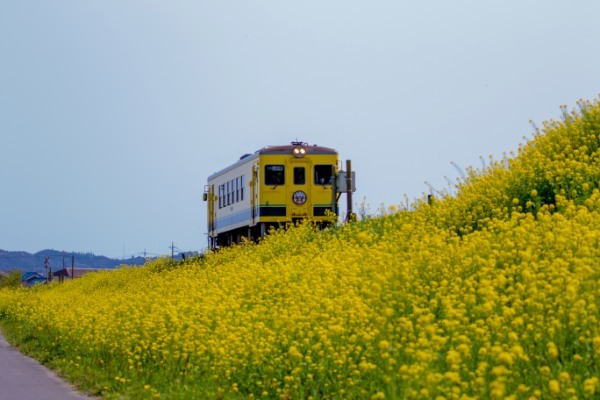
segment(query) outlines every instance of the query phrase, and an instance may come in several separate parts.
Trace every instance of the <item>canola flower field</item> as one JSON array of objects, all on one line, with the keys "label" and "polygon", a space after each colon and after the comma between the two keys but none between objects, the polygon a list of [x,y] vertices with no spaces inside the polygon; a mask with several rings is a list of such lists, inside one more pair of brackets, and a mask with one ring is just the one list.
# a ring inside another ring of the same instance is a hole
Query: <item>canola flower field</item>
[{"label": "canola flower field", "polygon": [[561,121],[550,121],[516,152],[481,169],[471,169],[454,194],[438,193],[434,201],[417,200],[409,207],[392,207],[387,214],[318,232],[308,224],[273,233],[258,244],[241,245],[179,264],[164,260],[142,267],[89,275],[82,279],[30,289],[0,290],[0,321],[9,339],[57,370],[85,390],[103,398],[230,399],[599,399],[600,387],[600,101],[580,101],[577,111],[564,111]]}]

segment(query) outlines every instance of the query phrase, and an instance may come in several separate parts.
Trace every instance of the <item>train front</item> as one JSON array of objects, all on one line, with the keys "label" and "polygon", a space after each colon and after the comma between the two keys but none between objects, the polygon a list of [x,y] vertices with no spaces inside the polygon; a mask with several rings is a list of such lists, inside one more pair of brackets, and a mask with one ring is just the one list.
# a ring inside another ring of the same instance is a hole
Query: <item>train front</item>
[{"label": "train front", "polygon": [[258,222],[263,228],[260,234],[264,234],[264,227],[282,223],[294,223],[304,219],[321,223],[325,223],[331,220],[329,213],[338,214],[338,209],[335,188],[335,180],[338,170],[338,154],[334,149],[293,141],[291,145],[266,147],[260,151],[258,170],[258,193],[257,210]]}]

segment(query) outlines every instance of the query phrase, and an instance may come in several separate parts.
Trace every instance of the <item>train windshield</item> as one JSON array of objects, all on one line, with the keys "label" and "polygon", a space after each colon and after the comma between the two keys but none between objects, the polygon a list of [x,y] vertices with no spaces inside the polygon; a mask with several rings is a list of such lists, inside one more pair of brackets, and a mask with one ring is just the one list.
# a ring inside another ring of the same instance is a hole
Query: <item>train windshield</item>
[{"label": "train windshield", "polygon": [[265,165],[265,185],[281,185],[285,183],[285,167],[282,165]]},{"label": "train windshield", "polygon": [[330,165],[315,165],[314,170],[314,180],[315,184],[325,185],[329,185],[333,184],[333,176],[334,166]]},{"label": "train windshield", "polygon": [[306,183],[306,179],[305,168],[303,167],[294,167],[294,184],[297,185],[303,185]]}]

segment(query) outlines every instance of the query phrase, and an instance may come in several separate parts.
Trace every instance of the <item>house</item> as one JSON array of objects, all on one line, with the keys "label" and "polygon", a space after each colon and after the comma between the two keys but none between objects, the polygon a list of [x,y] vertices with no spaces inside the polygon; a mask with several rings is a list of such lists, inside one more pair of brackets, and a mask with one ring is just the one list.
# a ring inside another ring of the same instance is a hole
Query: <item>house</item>
[{"label": "house", "polygon": [[26,287],[30,287],[40,283],[46,283],[47,280],[45,276],[37,272],[24,272],[21,278],[21,286]]},{"label": "house", "polygon": [[109,271],[114,270],[107,268],[63,268],[53,273],[53,278],[58,278],[61,283],[66,279],[68,280],[70,279],[79,278],[89,273],[103,271]]}]

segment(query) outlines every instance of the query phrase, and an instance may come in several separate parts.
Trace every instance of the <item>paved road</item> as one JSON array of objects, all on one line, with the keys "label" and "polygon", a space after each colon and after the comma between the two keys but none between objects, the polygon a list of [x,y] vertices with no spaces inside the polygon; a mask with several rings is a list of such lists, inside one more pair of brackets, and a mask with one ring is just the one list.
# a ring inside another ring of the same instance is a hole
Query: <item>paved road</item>
[{"label": "paved road", "polygon": [[54,373],[33,359],[23,355],[15,348],[7,343],[0,331],[0,400],[80,400],[93,399],[77,392],[67,383],[60,378]]}]

